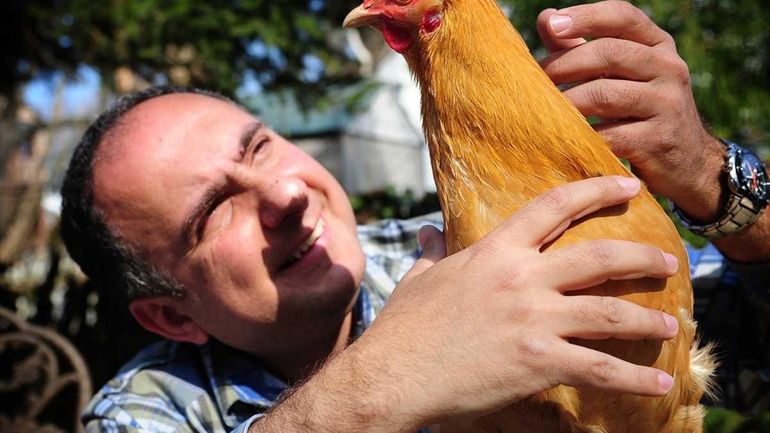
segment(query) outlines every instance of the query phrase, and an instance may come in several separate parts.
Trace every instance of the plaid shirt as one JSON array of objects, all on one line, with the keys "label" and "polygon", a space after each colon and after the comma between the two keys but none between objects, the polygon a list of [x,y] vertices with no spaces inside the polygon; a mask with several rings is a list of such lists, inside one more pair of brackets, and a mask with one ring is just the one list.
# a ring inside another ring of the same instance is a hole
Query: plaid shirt
[{"label": "plaid shirt", "polygon": [[[271,373],[257,359],[215,341],[202,346],[166,341],[147,348],[121,370],[116,377],[104,386],[92,400],[82,418],[88,432],[246,432],[251,424],[265,413],[289,386]],[[358,336],[369,326],[399,280],[411,267],[420,254],[416,236],[418,229],[425,224],[440,225],[440,214],[432,214],[419,219],[404,221],[391,220],[360,227],[358,231],[367,262],[361,293],[354,308],[354,335]],[[708,319],[725,305],[719,294],[736,294],[737,276],[728,270],[724,259],[712,246],[704,250],[691,250],[691,268],[697,292],[703,294],[696,303],[696,314],[703,319]],[[763,287],[767,296],[770,279],[770,273],[766,266],[749,268],[741,275],[749,275],[753,287]],[[741,369],[725,372],[734,380]],[[720,321],[715,328],[724,331]]]}]

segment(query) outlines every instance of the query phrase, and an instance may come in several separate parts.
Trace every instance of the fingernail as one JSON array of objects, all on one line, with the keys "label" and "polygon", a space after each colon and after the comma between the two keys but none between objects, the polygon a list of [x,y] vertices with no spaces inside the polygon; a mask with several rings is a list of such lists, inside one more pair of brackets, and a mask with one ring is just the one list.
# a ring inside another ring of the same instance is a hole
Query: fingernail
[{"label": "fingernail", "polygon": [[672,333],[676,334],[678,331],[679,325],[677,319],[669,314],[663,313],[663,315],[664,321],[667,327]]},{"label": "fingernail", "polygon": [[661,372],[658,375],[658,379],[659,385],[661,390],[666,393],[670,391],[673,385],[674,381],[673,377],[665,373]]},{"label": "fingernail", "polygon": [[666,263],[670,270],[675,272],[678,268],[678,260],[674,255],[664,252],[662,252],[663,257]]},{"label": "fingernail", "polygon": [[566,30],[570,27],[572,23],[572,19],[570,16],[562,15],[557,15],[550,16],[549,21],[552,28],[555,33],[561,33]]},{"label": "fingernail", "polygon": [[621,187],[626,190],[630,192],[634,192],[634,193],[638,191],[640,187],[640,183],[639,179],[619,176],[615,179]]}]

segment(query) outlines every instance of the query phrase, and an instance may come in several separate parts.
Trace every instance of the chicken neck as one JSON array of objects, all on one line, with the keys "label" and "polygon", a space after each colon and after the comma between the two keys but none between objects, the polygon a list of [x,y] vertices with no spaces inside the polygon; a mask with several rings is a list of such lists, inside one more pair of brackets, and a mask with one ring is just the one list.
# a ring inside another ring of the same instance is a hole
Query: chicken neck
[{"label": "chicken neck", "polygon": [[429,35],[423,35],[418,46],[405,56],[421,87],[424,130],[434,164],[434,172],[456,172],[467,178],[489,179],[490,172],[506,170],[506,184],[513,181],[522,186],[522,199],[527,200],[555,184],[599,175],[628,173],[611,152],[607,145],[549,79],[532,56],[523,40],[493,0],[446,0],[443,18],[443,28]]}]

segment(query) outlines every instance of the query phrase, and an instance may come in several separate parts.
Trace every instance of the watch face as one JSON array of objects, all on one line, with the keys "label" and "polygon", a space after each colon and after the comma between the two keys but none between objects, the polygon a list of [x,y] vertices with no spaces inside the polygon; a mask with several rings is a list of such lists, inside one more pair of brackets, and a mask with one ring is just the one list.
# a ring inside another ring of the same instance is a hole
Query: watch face
[{"label": "watch face", "polygon": [[742,152],[738,167],[737,167],[741,182],[741,188],[755,200],[764,201],[768,199],[768,181],[766,172],[763,163],[754,153],[748,152]]}]

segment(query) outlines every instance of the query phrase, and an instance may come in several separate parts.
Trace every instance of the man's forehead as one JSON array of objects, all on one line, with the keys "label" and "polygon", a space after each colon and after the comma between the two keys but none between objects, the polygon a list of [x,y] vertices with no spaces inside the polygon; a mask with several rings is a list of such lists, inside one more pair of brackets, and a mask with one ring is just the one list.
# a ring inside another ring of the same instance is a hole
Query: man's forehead
[{"label": "man's forehead", "polygon": [[[212,149],[200,148],[208,144],[215,144],[228,138],[221,135],[233,134],[238,130],[240,124],[250,121],[251,116],[229,102],[207,96],[187,93],[181,93],[160,96],[139,104],[124,115],[120,120],[105,136],[99,146],[95,160],[94,174],[96,183],[105,180],[110,184],[109,178],[116,174],[149,174],[157,170],[183,172],[196,167],[176,165],[183,162],[190,162],[197,153],[210,154]],[[100,179],[106,171],[108,179]]]},{"label": "man's forehead", "polygon": [[252,116],[230,102],[209,96],[189,93],[177,93],[157,97],[141,103],[127,112],[105,136],[103,142],[99,147],[99,154],[104,150],[105,155],[96,155],[101,158],[123,151],[130,151],[136,148],[146,151],[162,151],[174,147],[173,139],[190,133],[191,129],[206,127],[206,122],[217,123],[229,120],[236,122],[243,121],[242,118]]}]

